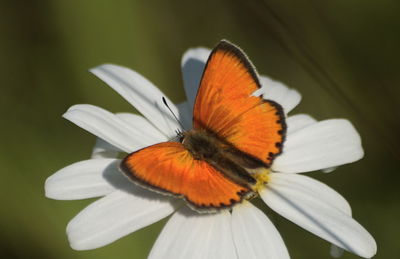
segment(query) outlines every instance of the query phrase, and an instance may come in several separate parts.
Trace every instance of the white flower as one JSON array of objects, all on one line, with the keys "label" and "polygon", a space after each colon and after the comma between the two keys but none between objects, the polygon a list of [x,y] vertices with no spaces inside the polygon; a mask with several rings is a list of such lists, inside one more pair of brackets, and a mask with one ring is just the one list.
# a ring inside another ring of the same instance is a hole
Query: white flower
[{"label": "white flower", "polygon": [[[289,254],[279,233],[266,215],[248,201],[233,207],[231,211],[224,210],[215,214],[199,214],[189,209],[181,200],[160,195],[136,186],[124,178],[118,170],[119,159],[114,158],[121,152],[129,153],[144,147],[171,139],[180,126],[160,100],[166,96],[149,81],[132,70],[114,65],[103,65],[90,70],[109,85],[145,116],[129,114],[114,114],[93,105],[74,105],[63,116],[98,137],[91,159],[75,163],[60,170],[48,178],[45,184],[46,196],[53,199],[70,200],[104,196],[81,211],[67,226],[67,233],[72,248],[79,250],[94,249],[108,244],[124,236],[173,214],[162,231],[152,249],[148,258],[289,258]],[[307,114],[300,114],[287,117],[288,130],[283,152],[273,163],[269,182],[259,194],[263,201],[274,211],[303,228],[339,247],[363,257],[370,258],[376,253],[376,243],[371,235],[351,217],[351,208],[342,196],[326,185],[299,173],[331,168],[358,160],[363,156],[360,137],[350,122],[342,119],[333,119],[318,122]],[[208,49],[198,48],[187,51],[182,59],[183,79],[188,101],[176,106],[167,99],[172,111],[177,114],[187,129],[191,127],[192,108],[202,72],[209,53]],[[301,97],[298,92],[261,75],[262,90],[265,98],[273,100],[282,105],[287,115],[300,101]]]}]

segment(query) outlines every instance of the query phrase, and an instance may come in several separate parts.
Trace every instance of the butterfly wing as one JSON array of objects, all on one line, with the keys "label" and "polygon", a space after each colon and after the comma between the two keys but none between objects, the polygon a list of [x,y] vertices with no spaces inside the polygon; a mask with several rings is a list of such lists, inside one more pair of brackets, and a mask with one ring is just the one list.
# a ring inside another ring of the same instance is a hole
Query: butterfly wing
[{"label": "butterfly wing", "polygon": [[252,95],[255,91],[261,87],[257,74],[253,66],[244,53],[237,47],[226,41],[221,41],[212,51],[206,65],[197,95],[194,108],[193,121],[194,129],[204,129],[213,133],[232,144],[238,149],[260,160],[269,166],[275,156],[281,152],[282,145],[286,128],[283,114],[281,106],[274,102]]},{"label": "butterfly wing", "polygon": [[166,194],[172,194],[179,197],[182,197],[197,209],[208,209],[229,207],[241,201],[243,197],[251,192],[248,188],[242,186],[230,180],[223,175],[206,162],[201,160],[195,160],[188,150],[185,149],[181,143],[173,142],[166,142],[154,145],[129,154],[121,163],[121,171],[129,178],[133,181],[148,188]]}]

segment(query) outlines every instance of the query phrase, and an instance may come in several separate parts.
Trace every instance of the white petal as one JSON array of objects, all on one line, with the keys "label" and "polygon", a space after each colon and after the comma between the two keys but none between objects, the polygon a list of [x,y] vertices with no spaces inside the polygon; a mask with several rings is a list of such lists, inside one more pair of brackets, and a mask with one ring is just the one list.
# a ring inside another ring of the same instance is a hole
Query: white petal
[{"label": "white petal", "polygon": [[96,138],[96,142],[93,148],[91,158],[95,159],[98,158],[116,158],[121,150],[116,147],[112,145],[100,138]]},{"label": "white petal", "polygon": [[89,70],[94,74],[105,82],[136,108],[139,111],[155,126],[168,136],[175,136],[175,131],[181,128],[169,110],[163,102],[162,100],[163,96],[172,110],[176,115],[178,111],[174,104],[152,83],[144,77],[131,69],[111,64],[105,64]]},{"label": "white petal", "polygon": [[281,188],[285,188],[289,189],[292,188],[296,191],[306,193],[310,196],[314,196],[324,201],[324,203],[328,204],[333,207],[350,216],[352,213],[350,204],[347,201],[343,196],[327,185],[319,181],[307,176],[298,174],[293,174],[272,173],[270,176],[270,181],[268,185],[278,186]]},{"label": "white petal", "polygon": [[283,153],[275,159],[272,168],[275,171],[290,173],[307,172],[336,166],[353,162],[362,158],[364,153],[361,144],[361,140],[359,135],[352,125],[348,120],[338,119],[331,119],[316,123],[297,131],[289,136],[284,143]]},{"label": "white petal", "polygon": [[48,178],[45,183],[45,195],[49,198],[61,200],[70,200],[91,198],[105,195],[114,191],[117,185],[128,183],[128,182],[121,174],[118,169],[119,159],[90,159],[92,160],[81,161],[68,166],[58,171]]},{"label": "white petal", "polygon": [[192,211],[186,207],[184,207],[170,218],[153,247],[149,256],[150,259],[184,259],[188,258],[195,259],[209,259],[236,258],[235,248],[233,243],[231,229],[231,216],[229,212],[225,211],[214,214],[200,214]]},{"label": "white petal", "polygon": [[289,116],[286,121],[287,127],[287,135],[290,135],[299,130],[313,124],[317,122],[314,118],[307,114],[295,114],[297,115]]},{"label": "white petal", "polygon": [[138,130],[137,128],[133,127],[117,116],[101,108],[91,105],[82,105],[84,104],[72,106],[63,116],[63,117],[111,144],[112,145],[124,151],[129,153],[143,147],[158,141],[158,139],[150,135],[142,133],[147,129]]},{"label": "white petal", "polygon": [[280,82],[271,79],[266,76],[260,76],[260,81],[262,88],[256,92],[260,93],[258,94],[263,94],[264,99],[272,100],[276,102],[282,106],[286,114],[290,112],[293,109],[299,104],[301,100],[301,96],[299,92],[293,89],[288,88],[287,86]]},{"label": "white petal", "polygon": [[[307,114],[295,114],[297,115],[289,116],[286,121],[287,127],[287,135],[290,135],[299,130],[317,122],[314,118]],[[333,171],[337,169],[337,167],[331,167],[323,169],[322,168],[322,172],[327,173],[333,172]]]},{"label": "white petal", "polygon": [[134,128],[139,132],[140,132],[142,136],[146,135],[151,137],[151,139],[148,139],[148,145],[150,145],[154,144],[168,140],[166,136],[149,122],[147,119],[142,116],[136,114],[128,113],[118,113],[115,115],[124,121],[132,127],[130,128]]},{"label": "white petal", "polygon": [[[301,185],[304,191],[309,192],[309,196],[310,195],[318,196],[320,192],[325,194],[319,198],[324,199],[324,202],[333,206],[340,210],[347,215],[350,216],[352,215],[352,211],[350,205],[344,197],[328,186],[320,182],[308,177],[303,175],[285,174],[272,174],[274,183],[283,185],[288,184],[296,185],[297,189]],[[343,254],[343,250],[332,243],[330,253],[334,257],[339,257]]]},{"label": "white petal", "polygon": [[179,111],[179,118],[184,127],[184,130],[188,130],[192,129],[192,118],[193,116],[192,109],[187,101],[177,104],[177,107]]},{"label": "white petal", "polygon": [[72,248],[76,250],[85,250],[98,248],[108,244],[120,238],[133,232],[156,222],[167,216],[173,212],[174,208],[171,203],[164,199],[157,199],[158,195],[152,193],[150,197],[140,196],[139,191],[134,194],[118,190],[94,202],[83,210],[73,219],[69,223],[67,227],[67,234]]},{"label": "white petal", "polygon": [[[133,128],[134,128],[142,134],[141,136],[146,135],[150,136],[152,138],[146,145],[150,145],[162,142],[168,139],[146,119],[142,116],[134,114],[128,113],[118,113],[114,114],[128,124]],[[123,151],[100,138],[97,138],[95,145],[92,152],[92,158],[116,158],[120,152],[124,152]]]},{"label": "white petal", "polygon": [[290,258],[286,247],[279,233],[273,224],[264,213],[250,203],[246,202],[233,208],[232,217],[232,230],[235,245],[239,258],[259,259],[257,258],[279,259]]},{"label": "white petal", "polygon": [[331,189],[316,181],[301,175],[288,175],[276,173],[271,175],[271,179],[264,190],[260,193],[262,198],[268,206],[279,214],[303,228],[320,237],[346,250],[363,257],[370,258],[376,253],[376,243],[372,236],[356,221],[344,211],[344,203],[339,201],[341,197]]},{"label": "white petal", "polygon": [[340,258],[343,254],[344,250],[339,247],[336,246],[332,244],[331,247],[330,251],[330,255],[334,258]]},{"label": "white petal", "polygon": [[185,52],[182,58],[181,64],[183,76],[183,81],[187,99],[192,110],[194,103],[195,99],[200,82],[204,69],[206,63],[208,58],[211,51],[210,49],[202,48],[193,48]]},{"label": "white petal", "polygon": [[336,167],[331,167],[323,169],[322,168],[322,172],[325,173],[330,173],[336,170],[338,168]]}]

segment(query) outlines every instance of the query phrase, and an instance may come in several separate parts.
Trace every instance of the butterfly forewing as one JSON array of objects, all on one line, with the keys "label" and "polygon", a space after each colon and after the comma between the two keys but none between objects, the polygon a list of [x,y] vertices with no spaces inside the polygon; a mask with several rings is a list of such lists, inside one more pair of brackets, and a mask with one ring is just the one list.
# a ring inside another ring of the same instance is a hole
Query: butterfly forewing
[{"label": "butterfly forewing", "polygon": [[266,165],[270,165],[274,157],[281,152],[285,131],[284,115],[280,106],[272,101],[265,100],[261,97],[257,97],[252,95],[255,91],[261,87],[255,70],[245,55],[240,49],[225,41],[221,41],[213,50],[206,65],[197,95],[194,108],[193,121],[194,129],[205,129],[217,135],[221,138],[232,144],[238,149],[263,161]]}]

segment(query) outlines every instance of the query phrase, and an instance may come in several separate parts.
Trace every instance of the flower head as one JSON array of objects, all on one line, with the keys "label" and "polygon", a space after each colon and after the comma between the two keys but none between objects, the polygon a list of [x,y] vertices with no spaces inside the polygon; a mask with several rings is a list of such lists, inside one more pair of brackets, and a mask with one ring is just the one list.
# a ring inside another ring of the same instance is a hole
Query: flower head
[{"label": "flower head", "polygon": [[[230,209],[211,214],[200,214],[188,208],[181,200],[161,195],[131,183],[119,173],[117,155],[122,152],[129,153],[154,144],[171,140],[182,127],[173,117],[168,109],[161,101],[165,95],[149,81],[139,74],[127,68],[107,64],[95,68],[90,71],[108,84],[139,111],[143,116],[126,113],[114,114],[93,105],[74,105],[63,115],[67,119],[98,137],[91,159],[75,163],[60,170],[48,178],[45,185],[46,196],[53,199],[70,200],[104,196],[81,211],[67,226],[67,233],[72,248],[79,250],[94,249],[108,244],[126,235],[160,220],[172,214],[153,247],[148,258],[289,258],[288,252],[278,231],[263,212],[246,200]],[[364,156],[359,135],[350,122],[343,119],[333,119],[318,122],[307,114],[287,115],[300,101],[301,97],[298,92],[264,76],[260,76],[262,87],[257,94],[262,94],[265,99],[273,100],[282,106],[287,119],[287,134],[282,154],[275,159],[270,169],[267,183],[257,189],[262,200],[273,210],[301,227],[339,247],[363,257],[372,257],[376,252],[376,244],[371,235],[351,217],[351,209],[347,201],[338,193],[323,183],[301,174],[306,172],[331,168],[356,161]],[[170,108],[188,130],[191,126],[193,105],[204,66],[210,51],[202,47],[185,52],[182,60],[183,80],[187,97],[187,102],[176,105],[167,99]]]}]

